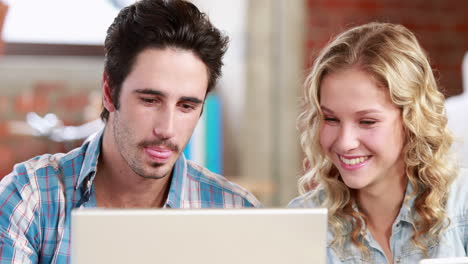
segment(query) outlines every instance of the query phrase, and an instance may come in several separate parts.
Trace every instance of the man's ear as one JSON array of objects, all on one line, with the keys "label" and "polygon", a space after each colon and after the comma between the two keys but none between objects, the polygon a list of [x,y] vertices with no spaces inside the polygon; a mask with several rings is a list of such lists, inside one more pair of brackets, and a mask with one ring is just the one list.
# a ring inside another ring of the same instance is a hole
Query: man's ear
[{"label": "man's ear", "polygon": [[103,93],[103,105],[109,112],[113,112],[116,110],[112,98],[111,94],[111,90],[110,86],[108,82],[108,77],[106,73],[104,71],[103,76],[103,83],[102,87]]}]

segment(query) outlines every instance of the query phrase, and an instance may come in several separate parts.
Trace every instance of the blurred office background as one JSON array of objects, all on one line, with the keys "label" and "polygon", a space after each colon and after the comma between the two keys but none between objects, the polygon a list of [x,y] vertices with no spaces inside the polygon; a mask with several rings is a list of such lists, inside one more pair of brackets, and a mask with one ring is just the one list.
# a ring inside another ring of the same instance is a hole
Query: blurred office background
[{"label": "blurred office background", "polygon": [[[463,91],[461,69],[463,57],[468,48],[468,1],[451,0],[198,0],[192,1],[211,17],[212,22],[228,34],[231,40],[229,51],[226,55],[222,78],[215,92],[221,109],[219,133],[220,142],[221,174],[251,190],[266,206],[285,206],[290,199],[297,195],[296,181],[302,172],[302,157],[295,123],[299,108],[299,100],[302,83],[315,55],[331,37],[349,27],[371,21],[401,23],[414,31],[429,54],[432,65],[447,97],[460,95]],[[43,153],[65,152],[80,145],[83,139],[52,137],[53,128],[82,125],[97,119],[101,109],[101,84],[103,64],[103,42],[106,30],[122,5],[126,5],[133,0],[1,0],[0,17],[6,10],[6,19],[0,22],[4,43],[1,47],[0,66],[0,178],[10,172],[14,164]]]}]

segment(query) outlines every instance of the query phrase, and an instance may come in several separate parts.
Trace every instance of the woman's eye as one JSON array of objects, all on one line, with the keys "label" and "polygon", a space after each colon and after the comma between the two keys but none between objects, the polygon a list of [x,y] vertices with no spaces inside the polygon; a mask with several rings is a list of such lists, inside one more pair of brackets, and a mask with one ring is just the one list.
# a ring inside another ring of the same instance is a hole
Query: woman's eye
[{"label": "woman's eye", "polygon": [[374,120],[364,120],[360,121],[361,124],[366,125],[372,125],[376,123],[376,121]]},{"label": "woman's eye", "polygon": [[335,118],[328,117],[324,117],[324,121],[328,122],[329,123],[334,123],[339,122],[339,120]]}]

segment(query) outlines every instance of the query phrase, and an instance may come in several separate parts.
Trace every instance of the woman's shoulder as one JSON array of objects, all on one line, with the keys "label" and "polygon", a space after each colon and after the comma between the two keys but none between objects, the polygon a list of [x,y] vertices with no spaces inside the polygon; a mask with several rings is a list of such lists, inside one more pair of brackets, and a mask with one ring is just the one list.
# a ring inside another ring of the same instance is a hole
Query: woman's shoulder
[{"label": "woman's shoulder", "polygon": [[465,188],[468,188],[468,186],[466,186],[468,183],[468,168],[460,168],[457,176],[454,181],[455,182],[459,182],[460,184],[464,184]]},{"label": "woman's shoulder", "polygon": [[[468,168],[461,168],[458,174],[455,178],[450,187],[450,194],[454,194],[453,195],[457,200],[462,201],[461,198],[468,198]],[[467,201],[468,203],[468,199],[463,199],[463,201]]]},{"label": "woman's shoulder", "polygon": [[322,205],[326,195],[324,190],[322,189],[314,189],[302,195],[297,197],[290,201],[288,205],[289,208],[313,208],[322,207]]},{"label": "woman's shoulder", "polygon": [[454,216],[461,216],[468,217],[468,168],[461,168],[457,176],[452,183],[449,190],[449,194],[447,202],[447,214]]}]

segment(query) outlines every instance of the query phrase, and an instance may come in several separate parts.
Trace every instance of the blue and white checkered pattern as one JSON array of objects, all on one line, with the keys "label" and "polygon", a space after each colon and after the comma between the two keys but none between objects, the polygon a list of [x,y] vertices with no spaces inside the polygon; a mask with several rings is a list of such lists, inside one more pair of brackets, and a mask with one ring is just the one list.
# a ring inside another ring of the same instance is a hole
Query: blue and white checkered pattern
[{"label": "blue and white checkered pattern", "polygon": [[[90,139],[80,147],[66,154],[42,155],[20,164],[15,165],[13,172],[3,178],[0,184],[0,263],[69,263],[71,258],[70,233],[71,210],[80,207],[96,207],[96,200],[93,185],[101,143],[103,130]],[[210,171],[186,159],[183,154],[176,162],[169,192],[165,207],[176,208],[227,208],[260,207],[258,200],[251,194],[241,187]]]}]

